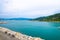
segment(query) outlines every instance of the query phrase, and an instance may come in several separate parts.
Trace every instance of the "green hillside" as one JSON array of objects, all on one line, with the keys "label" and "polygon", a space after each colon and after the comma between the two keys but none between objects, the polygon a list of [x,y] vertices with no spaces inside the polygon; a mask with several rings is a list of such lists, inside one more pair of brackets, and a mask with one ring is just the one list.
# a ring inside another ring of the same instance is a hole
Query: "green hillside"
[{"label": "green hillside", "polygon": [[44,21],[60,21],[60,13],[56,13],[56,14],[44,17],[39,17],[32,20]]}]

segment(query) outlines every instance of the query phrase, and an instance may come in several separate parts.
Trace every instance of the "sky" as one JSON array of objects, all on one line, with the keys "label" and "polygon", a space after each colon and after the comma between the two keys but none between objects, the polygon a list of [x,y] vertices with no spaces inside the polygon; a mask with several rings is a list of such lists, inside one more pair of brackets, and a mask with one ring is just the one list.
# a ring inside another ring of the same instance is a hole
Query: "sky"
[{"label": "sky", "polygon": [[24,18],[33,18],[45,16],[52,15],[56,13],[59,13],[60,11],[60,0],[0,0],[0,18],[19,18],[17,17]]}]

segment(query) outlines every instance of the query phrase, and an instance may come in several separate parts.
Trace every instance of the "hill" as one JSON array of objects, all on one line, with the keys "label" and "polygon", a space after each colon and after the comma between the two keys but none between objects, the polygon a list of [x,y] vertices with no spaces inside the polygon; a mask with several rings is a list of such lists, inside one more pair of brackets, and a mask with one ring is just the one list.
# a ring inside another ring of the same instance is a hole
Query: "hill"
[{"label": "hill", "polygon": [[32,20],[29,18],[0,18],[0,20]]},{"label": "hill", "polygon": [[44,17],[39,17],[32,20],[44,21],[60,21],[60,13],[56,13],[56,14]]}]

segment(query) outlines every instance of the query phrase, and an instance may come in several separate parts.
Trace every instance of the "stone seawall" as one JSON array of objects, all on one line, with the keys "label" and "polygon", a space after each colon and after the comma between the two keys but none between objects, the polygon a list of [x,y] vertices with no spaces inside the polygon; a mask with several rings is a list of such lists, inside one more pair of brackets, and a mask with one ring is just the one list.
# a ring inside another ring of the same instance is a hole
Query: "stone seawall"
[{"label": "stone seawall", "polygon": [[45,40],[41,38],[28,36],[21,33],[10,30],[6,28],[0,27],[0,31],[6,34],[19,39],[20,40]]}]

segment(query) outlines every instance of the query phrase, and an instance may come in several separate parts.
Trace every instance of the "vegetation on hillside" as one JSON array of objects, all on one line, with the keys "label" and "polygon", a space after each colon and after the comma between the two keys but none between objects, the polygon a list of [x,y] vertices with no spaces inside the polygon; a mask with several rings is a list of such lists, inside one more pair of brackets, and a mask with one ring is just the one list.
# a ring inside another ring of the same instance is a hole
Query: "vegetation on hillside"
[{"label": "vegetation on hillside", "polygon": [[56,14],[44,17],[39,17],[32,20],[34,20],[45,21],[60,21],[60,13],[56,13]]}]

